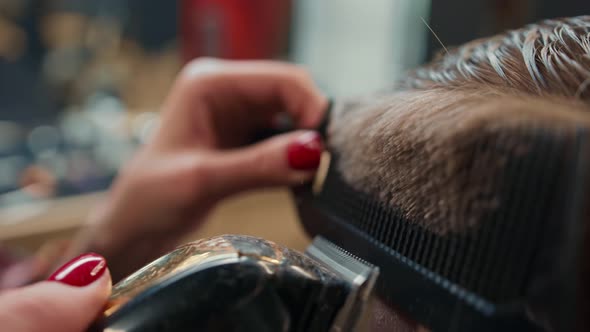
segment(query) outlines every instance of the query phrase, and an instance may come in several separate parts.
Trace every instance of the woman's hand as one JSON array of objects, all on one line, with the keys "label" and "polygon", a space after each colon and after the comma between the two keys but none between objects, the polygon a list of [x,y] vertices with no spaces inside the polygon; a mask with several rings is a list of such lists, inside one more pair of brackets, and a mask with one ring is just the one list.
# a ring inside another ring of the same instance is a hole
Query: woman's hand
[{"label": "woman's hand", "polygon": [[250,61],[238,62],[207,59],[195,61],[186,66],[179,76],[164,105],[160,126],[152,139],[121,172],[105,203],[93,214],[85,230],[78,238],[71,250],[70,255],[92,250],[103,254],[109,261],[115,281],[174,247],[180,238],[199,224],[210,210],[220,199],[244,190],[269,186],[298,185],[311,179],[318,164],[322,146],[319,135],[313,131],[301,130],[274,137],[257,144],[245,146],[255,130],[271,126],[279,113],[288,113],[299,128],[313,128],[319,125],[328,102],[319,91],[308,74],[298,66],[270,61]]},{"label": "woman's hand", "polygon": [[54,332],[81,332],[86,331],[90,324],[98,317],[110,293],[111,287],[111,280],[104,258],[94,254],[85,254],[69,262],[56,271],[48,280],[25,287],[13,289],[0,293],[0,326],[2,331],[21,332],[35,332],[39,331]]}]

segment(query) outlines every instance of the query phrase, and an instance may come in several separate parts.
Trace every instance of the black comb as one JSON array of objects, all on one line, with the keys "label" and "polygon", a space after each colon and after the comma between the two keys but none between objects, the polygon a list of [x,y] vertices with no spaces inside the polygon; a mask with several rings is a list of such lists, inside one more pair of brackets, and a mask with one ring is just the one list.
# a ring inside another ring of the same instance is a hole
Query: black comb
[{"label": "black comb", "polygon": [[[573,130],[550,130],[533,127],[519,130],[519,139],[528,146],[527,152],[509,159],[501,175],[496,179],[501,199],[499,207],[482,215],[477,225],[466,230],[443,235],[431,232],[405,216],[398,208],[383,205],[376,199],[349,186],[338,172],[338,156],[334,154],[320,193],[300,192],[297,198],[300,217],[308,233],[322,236],[381,269],[381,275],[377,283],[377,293],[380,298],[402,310],[416,321],[435,331],[533,331],[547,329],[558,331],[573,331],[579,328],[581,319],[580,304],[581,284],[578,280],[584,259],[581,255],[586,226],[589,180],[586,175],[590,169],[590,136],[586,127]],[[480,145],[482,150],[500,148],[505,138],[492,136]],[[478,176],[478,168],[474,166],[464,172],[470,177]],[[479,152],[475,148],[472,159],[476,160]]]},{"label": "black comb", "polygon": [[[251,140],[252,143],[255,143],[276,135],[286,133],[295,129],[289,122],[286,125],[275,128],[261,128],[255,131],[253,136]],[[327,134],[328,120],[330,117],[333,104],[333,100],[329,99],[328,104],[323,117],[320,123],[315,130],[320,133],[323,139],[327,139]]]}]

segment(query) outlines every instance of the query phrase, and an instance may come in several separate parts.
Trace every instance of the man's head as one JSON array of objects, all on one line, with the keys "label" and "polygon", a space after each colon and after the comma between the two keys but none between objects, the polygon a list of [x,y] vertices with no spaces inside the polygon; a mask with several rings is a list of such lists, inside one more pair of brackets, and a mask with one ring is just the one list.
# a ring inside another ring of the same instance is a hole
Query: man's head
[{"label": "man's head", "polygon": [[[526,129],[570,134],[577,128],[590,128],[590,16],[545,21],[489,38],[474,41],[441,54],[430,63],[411,72],[398,83],[394,91],[364,100],[358,100],[346,107],[336,108],[331,119],[329,144],[339,156],[338,166],[345,180],[354,187],[385,203],[397,207],[405,216],[438,235],[462,232],[477,225],[482,215],[498,206],[500,199],[495,179],[505,166],[506,159],[522,154]],[[399,330],[419,328],[400,316],[389,320],[395,311],[382,308],[375,312],[381,327],[395,325]],[[502,138],[502,146],[487,150],[483,143],[490,137]],[[465,173],[465,169],[477,169],[475,176]],[[471,158],[477,150],[478,158]]]},{"label": "man's head", "polygon": [[[440,55],[432,62],[411,72],[399,82],[394,91],[366,101],[358,101],[351,107],[343,107],[335,110],[330,129],[330,145],[340,155],[339,166],[345,179],[356,188],[369,193],[383,202],[397,206],[405,214],[436,233],[443,234],[475,225],[483,213],[497,207],[499,198],[493,194],[497,191],[493,179],[504,167],[503,160],[522,151],[519,140],[523,125],[550,130],[571,130],[573,125],[590,126],[590,16],[582,17],[546,21],[490,38],[474,41]],[[490,137],[508,137],[502,149],[483,151],[478,159],[480,176],[475,180],[463,174],[474,150]]]}]

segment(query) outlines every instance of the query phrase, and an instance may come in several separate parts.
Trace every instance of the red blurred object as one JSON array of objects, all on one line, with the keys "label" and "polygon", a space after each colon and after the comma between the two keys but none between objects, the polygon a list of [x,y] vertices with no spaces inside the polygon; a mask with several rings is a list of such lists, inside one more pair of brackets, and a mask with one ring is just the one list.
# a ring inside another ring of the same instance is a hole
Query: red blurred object
[{"label": "red blurred object", "polygon": [[291,0],[182,0],[180,10],[181,38],[183,57],[187,61],[196,57],[207,56],[231,59],[256,59],[273,58],[281,54],[287,44],[288,32],[290,24]]}]

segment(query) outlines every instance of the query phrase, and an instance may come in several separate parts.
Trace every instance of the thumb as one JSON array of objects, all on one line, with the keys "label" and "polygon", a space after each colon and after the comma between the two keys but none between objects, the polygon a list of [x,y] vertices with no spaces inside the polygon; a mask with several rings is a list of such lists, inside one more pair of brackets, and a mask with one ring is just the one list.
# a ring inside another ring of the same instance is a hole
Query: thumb
[{"label": "thumb", "polygon": [[270,138],[262,142],[243,148],[230,151],[220,151],[207,160],[208,168],[212,171],[206,173],[211,176],[207,179],[208,187],[217,197],[222,197],[245,190],[273,186],[290,185],[300,185],[312,179],[319,164],[323,146],[321,137],[316,131],[308,131],[300,130]]},{"label": "thumb", "polygon": [[106,302],[111,290],[111,279],[104,258],[95,254],[84,254],[67,263],[59,269],[46,281],[29,286],[8,291],[0,294],[0,325],[5,331],[25,332],[40,331],[55,332],[59,331],[68,332],[84,332],[98,316]]}]

